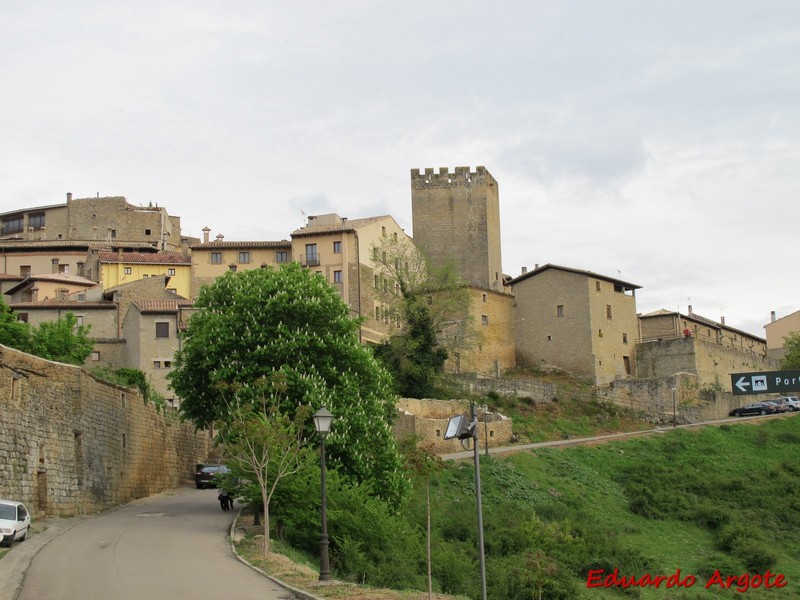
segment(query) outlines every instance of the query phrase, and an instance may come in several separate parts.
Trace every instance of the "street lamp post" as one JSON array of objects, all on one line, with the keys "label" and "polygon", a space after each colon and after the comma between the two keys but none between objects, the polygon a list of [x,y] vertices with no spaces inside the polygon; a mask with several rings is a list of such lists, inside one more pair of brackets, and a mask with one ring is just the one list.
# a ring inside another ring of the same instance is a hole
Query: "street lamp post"
[{"label": "street lamp post", "polygon": [[485,404],[481,407],[484,414],[484,421],[485,443],[485,454],[488,458],[489,454],[489,447],[488,416],[488,405]]},{"label": "street lamp post", "polygon": [[677,423],[676,396],[677,387],[673,384],[671,389],[672,393],[673,407],[673,427],[677,427]]},{"label": "street lamp post", "polygon": [[486,600],[487,596],[487,590],[484,543],[481,485],[478,440],[477,415],[475,403],[471,403],[471,415],[473,426],[472,432],[474,453],[474,460],[476,491],[477,517],[478,525],[479,547],[480,570],[481,580],[481,596],[482,600]]},{"label": "street lamp post", "polygon": [[325,449],[325,439],[330,430],[334,417],[325,407],[321,407],[313,416],[316,431],[320,436],[320,455],[321,477],[321,524],[320,547],[320,568],[319,581],[326,581],[331,579],[329,556],[329,541],[327,529],[327,520],[326,507],[327,503],[326,480]]}]

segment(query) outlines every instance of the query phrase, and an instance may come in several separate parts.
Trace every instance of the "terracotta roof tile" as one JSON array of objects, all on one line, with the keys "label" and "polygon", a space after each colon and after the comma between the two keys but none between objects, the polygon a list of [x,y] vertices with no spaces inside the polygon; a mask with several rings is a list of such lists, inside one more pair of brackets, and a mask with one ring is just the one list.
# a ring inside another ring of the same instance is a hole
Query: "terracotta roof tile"
[{"label": "terracotta roof tile", "polygon": [[180,253],[130,253],[100,252],[99,255],[101,262],[114,263],[136,263],[159,264],[180,264],[191,265],[191,258]]},{"label": "terracotta roof tile", "polygon": [[179,306],[190,306],[193,301],[186,299],[177,299],[173,300],[137,300],[132,303],[143,313],[154,313],[177,312]]}]

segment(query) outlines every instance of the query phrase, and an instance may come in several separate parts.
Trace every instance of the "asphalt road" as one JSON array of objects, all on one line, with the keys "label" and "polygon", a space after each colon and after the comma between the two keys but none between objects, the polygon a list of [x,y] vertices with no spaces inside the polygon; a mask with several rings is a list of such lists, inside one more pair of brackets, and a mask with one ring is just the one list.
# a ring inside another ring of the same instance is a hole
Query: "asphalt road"
[{"label": "asphalt road", "polygon": [[17,600],[234,600],[283,600],[295,598],[290,592],[242,563],[234,557],[226,540],[235,512],[222,512],[216,498],[216,490],[197,490],[193,488],[182,488],[131,503],[117,509],[81,520],[44,545],[33,559],[22,583]]}]

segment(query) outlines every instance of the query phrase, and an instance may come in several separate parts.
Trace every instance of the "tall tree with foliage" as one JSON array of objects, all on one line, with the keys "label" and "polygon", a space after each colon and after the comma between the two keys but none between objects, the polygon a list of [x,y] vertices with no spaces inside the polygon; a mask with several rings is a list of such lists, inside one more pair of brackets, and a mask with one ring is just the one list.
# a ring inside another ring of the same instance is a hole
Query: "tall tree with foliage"
[{"label": "tall tree with foliage", "polygon": [[437,379],[449,355],[464,350],[476,342],[478,336],[472,325],[469,312],[471,302],[468,288],[453,267],[434,268],[411,240],[386,236],[371,247],[373,263],[380,284],[377,288],[378,297],[393,318],[397,318],[402,326],[401,331],[387,338],[377,349],[377,354],[394,375],[397,392],[403,396],[420,398],[434,396]]},{"label": "tall tree with foliage", "polygon": [[279,411],[280,399],[287,389],[283,373],[278,372],[268,379],[264,377],[253,386],[239,387],[229,408],[229,418],[224,422],[219,437],[222,447],[235,476],[242,477],[255,482],[258,488],[264,517],[264,556],[270,554],[270,505],[274,494],[281,480],[299,471],[304,465],[308,451],[304,425],[311,413],[309,406],[301,406],[295,412],[293,420]]},{"label": "tall tree with foliage", "polygon": [[784,348],[786,349],[786,353],[781,361],[781,369],[790,369],[788,370],[800,369],[800,333],[794,332],[784,338]]},{"label": "tall tree with foliage", "polygon": [[401,470],[401,459],[391,429],[395,413],[395,396],[390,375],[359,341],[359,322],[349,316],[348,307],[325,279],[293,262],[278,269],[267,268],[227,273],[202,290],[195,304],[200,310],[189,319],[180,351],[176,353],[170,378],[171,386],[182,399],[181,413],[201,428],[230,420],[225,394],[235,385],[242,389],[251,388],[263,377],[268,379],[281,372],[287,386],[277,409],[293,420],[298,407],[310,405],[314,411],[324,404],[335,416],[334,428],[326,441],[331,467],[339,467],[356,482],[371,482],[382,497],[396,503],[405,495],[408,485]]}]

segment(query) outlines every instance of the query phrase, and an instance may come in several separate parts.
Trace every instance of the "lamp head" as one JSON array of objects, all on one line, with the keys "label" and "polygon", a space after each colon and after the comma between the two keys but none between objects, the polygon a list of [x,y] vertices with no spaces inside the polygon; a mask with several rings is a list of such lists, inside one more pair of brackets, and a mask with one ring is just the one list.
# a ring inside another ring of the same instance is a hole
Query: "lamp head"
[{"label": "lamp head", "polygon": [[321,407],[313,416],[316,431],[322,435],[325,435],[329,433],[334,416],[325,407]]}]

